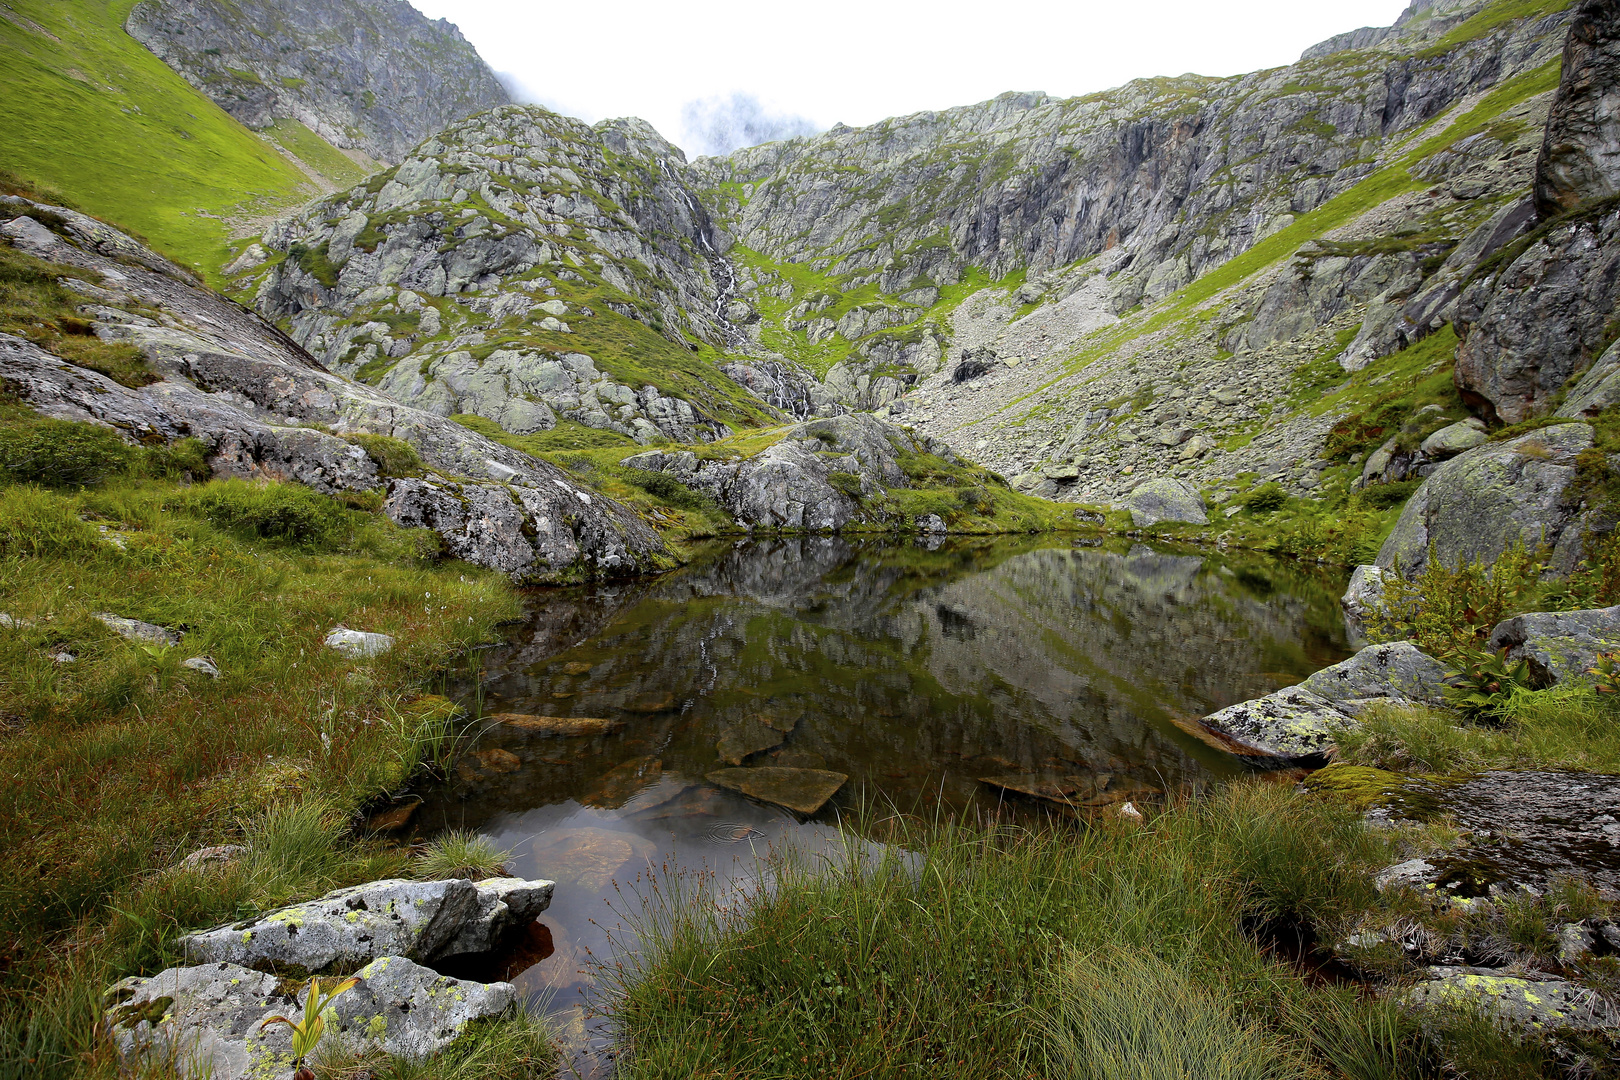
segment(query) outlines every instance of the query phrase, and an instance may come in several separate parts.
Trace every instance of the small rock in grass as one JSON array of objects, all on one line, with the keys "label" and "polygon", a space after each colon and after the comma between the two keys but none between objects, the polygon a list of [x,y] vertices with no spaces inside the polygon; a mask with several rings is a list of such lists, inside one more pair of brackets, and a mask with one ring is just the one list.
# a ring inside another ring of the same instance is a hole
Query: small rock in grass
[{"label": "small rock in grass", "polygon": [[222,675],[218,668],[209,657],[191,657],[183,661],[182,666],[211,678],[218,678]]},{"label": "small rock in grass", "polygon": [[62,664],[73,663],[77,661],[77,656],[69,652],[63,650],[50,653],[49,657],[54,663]]},{"label": "small rock in grass", "polygon": [[163,647],[171,647],[178,644],[181,638],[180,634],[157,625],[105,612],[96,612],[93,616],[121,637]]},{"label": "small rock in grass", "polygon": [[242,845],[227,844],[204,847],[189,854],[176,865],[176,869],[184,871],[194,870],[217,864],[226,864],[248,853],[250,848]]},{"label": "small rock in grass", "polygon": [[359,658],[368,658],[386,653],[393,647],[394,638],[386,634],[356,631],[342,627],[338,627],[329,632],[323,641],[326,646],[346,655]]},{"label": "small rock in grass", "polygon": [[0,629],[23,629],[32,627],[35,623],[31,620],[13,616],[7,613],[0,612]]}]

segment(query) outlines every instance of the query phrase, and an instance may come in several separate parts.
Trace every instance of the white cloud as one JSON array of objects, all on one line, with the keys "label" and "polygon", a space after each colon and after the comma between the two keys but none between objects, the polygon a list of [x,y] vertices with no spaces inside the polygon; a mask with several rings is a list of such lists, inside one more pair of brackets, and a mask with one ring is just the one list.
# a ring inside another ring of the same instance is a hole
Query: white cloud
[{"label": "white cloud", "polygon": [[814,133],[820,129],[813,122],[801,116],[781,114],[769,109],[755,95],[735,92],[727,96],[686,102],[681,111],[682,126],[678,138],[679,145],[695,154],[722,155],[738,148]]},{"label": "white cloud", "polygon": [[1011,90],[1039,90],[1066,96],[1115,87],[1134,78],[1190,72],[1226,76],[1289,63],[1308,45],[1345,30],[1393,22],[1405,0],[1157,0],[1152,4],[1094,0],[1025,0],[1017,5],[879,0],[823,0],[816,4],[761,4],[754,0],[621,0],[610,7],[597,4],[542,5],[516,0],[413,0],[428,16],[454,21],[495,70],[506,72],[527,95],[588,121],[613,116],[641,116],[692,153],[703,152],[702,131],[686,132],[682,113],[689,103],[742,96],[757,97],[768,116],[802,117],[819,130],[839,121],[858,126],[903,113],[968,104]]}]

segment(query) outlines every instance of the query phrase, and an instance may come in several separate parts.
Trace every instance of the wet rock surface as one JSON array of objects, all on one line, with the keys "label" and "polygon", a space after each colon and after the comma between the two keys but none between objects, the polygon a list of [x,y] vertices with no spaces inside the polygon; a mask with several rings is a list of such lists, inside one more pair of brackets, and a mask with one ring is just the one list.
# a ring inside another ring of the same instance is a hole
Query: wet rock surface
[{"label": "wet rock surface", "polygon": [[1469,833],[1467,845],[1457,851],[1429,857],[1422,866],[1410,864],[1400,878],[1404,885],[1433,890],[1439,895],[1469,897],[1499,894],[1525,888],[1543,892],[1551,878],[1571,875],[1620,894],[1620,777],[1583,773],[1535,770],[1527,771],[1488,771],[1458,783],[1436,784],[1416,779],[1404,785],[1429,807],[1453,816],[1458,826]]}]

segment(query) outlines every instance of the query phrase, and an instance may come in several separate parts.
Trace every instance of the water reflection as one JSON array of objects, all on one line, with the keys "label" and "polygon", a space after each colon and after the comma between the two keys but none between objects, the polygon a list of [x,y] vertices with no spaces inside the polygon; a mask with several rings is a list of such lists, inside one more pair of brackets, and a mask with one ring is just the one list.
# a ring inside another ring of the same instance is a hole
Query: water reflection
[{"label": "water reflection", "polygon": [[[551,992],[559,1010],[578,1002],[587,950],[601,951],[617,886],[634,889],[642,871],[707,866],[722,888],[751,877],[756,853],[785,843],[812,848],[827,844],[838,813],[861,801],[913,811],[990,809],[1009,796],[981,778],[1059,778],[1072,789],[1120,791],[1196,787],[1239,771],[1235,763],[1196,737],[1194,717],[1273,690],[1347,655],[1335,579],[1278,563],[1126,546],[1080,547],[1036,541],[950,542],[936,547],[806,537],[722,545],[686,569],[652,582],[535,594],[530,620],[485,656],[481,692],[464,694],[487,714],[517,714],[483,732],[447,783],[415,815],[416,828],[475,827],[517,852],[512,871],[559,881],[547,921],[556,951],[516,980],[531,993]],[[706,778],[731,766],[824,770],[849,777],[829,804],[809,818],[724,790]]]}]

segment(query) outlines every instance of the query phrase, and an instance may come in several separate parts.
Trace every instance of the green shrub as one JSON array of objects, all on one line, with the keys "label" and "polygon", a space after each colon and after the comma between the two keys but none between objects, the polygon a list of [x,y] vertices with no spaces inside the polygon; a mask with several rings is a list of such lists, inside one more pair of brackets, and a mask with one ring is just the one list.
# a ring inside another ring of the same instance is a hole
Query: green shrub
[{"label": "green shrub", "polygon": [[693,489],[670,474],[655,470],[627,468],[623,470],[625,480],[668,505],[687,510],[699,511],[716,508],[716,504],[711,498]]},{"label": "green shrub", "polygon": [[125,443],[113,430],[89,424],[40,417],[19,420],[0,426],[0,473],[12,481],[41,484],[52,487],[76,487],[92,485],[127,471],[137,458],[137,450]]},{"label": "green shrub", "polygon": [[1358,495],[1363,503],[1378,510],[1385,510],[1405,502],[1423,482],[1419,479],[1415,479],[1392,483],[1373,485],[1363,489]]},{"label": "green shrub", "polygon": [[384,477],[419,477],[425,475],[426,468],[415,448],[405,441],[391,436],[366,433],[358,433],[345,436],[347,441],[362,448]]},{"label": "green shrub", "polygon": [[1238,501],[1254,512],[1272,512],[1282,509],[1288,500],[1287,492],[1278,483],[1272,482],[1260,486],[1240,497]]},{"label": "green shrub", "polygon": [[831,487],[852,499],[859,501],[862,497],[862,478],[857,474],[845,471],[833,471],[828,474],[827,481]]},{"label": "green shrub", "polygon": [[329,550],[339,545],[350,534],[348,513],[336,500],[297,484],[285,483],[254,484],[239,480],[213,482],[176,500],[178,507],[192,510],[218,527],[251,537],[317,550]]}]

